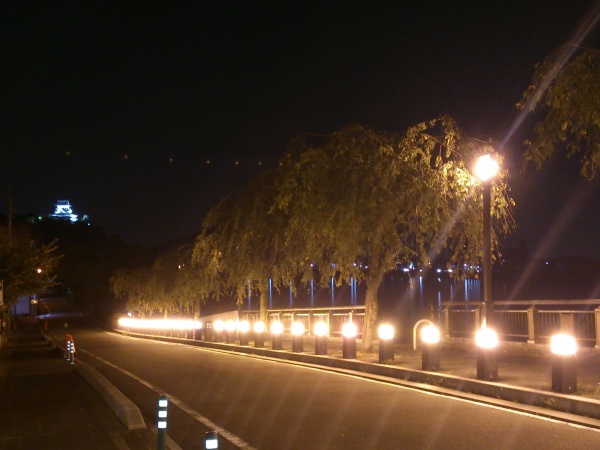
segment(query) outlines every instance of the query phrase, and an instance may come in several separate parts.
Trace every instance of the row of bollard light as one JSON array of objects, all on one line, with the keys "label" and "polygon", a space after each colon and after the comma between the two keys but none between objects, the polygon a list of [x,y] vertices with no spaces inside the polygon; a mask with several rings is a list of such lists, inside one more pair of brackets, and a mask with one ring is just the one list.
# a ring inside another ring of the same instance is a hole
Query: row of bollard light
[{"label": "row of bollard light", "polygon": [[[574,393],[577,389],[576,357],[577,347],[575,340],[572,336],[562,334],[552,337],[551,348],[553,353],[552,366],[552,390],[561,393]],[[267,331],[265,323],[257,320],[251,327],[249,321],[217,320],[213,323],[207,322],[205,331],[205,340],[234,344],[238,335],[240,345],[248,345],[253,330],[255,347],[264,347]],[[496,332],[487,326],[484,319],[481,328],[474,334],[477,347],[477,379],[485,381],[498,381],[497,347],[499,342]],[[423,350],[422,357],[422,371],[436,371],[440,369],[440,331],[430,320],[421,320],[415,326],[415,350],[416,348],[416,330],[424,321],[428,325],[420,327],[420,343]],[[379,344],[379,363],[385,363],[394,360],[394,328],[388,324],[381,324],[378,330]],[[356,343],[357,327],[351,320],[342,325],[342,357],[349,359],[356,358]],[[329,333],[328,323],[320,321],[315,324],[313,331],[315,336],[315,355],[327,355],[327,337]],[[303,337],[306,331],[304,324],[299,321],[294,321],[291,328],[293,352],[304,352]],[[272,350],[283,350],[283,339],[284,325],[279,321],[273,321],[269,327]],[[126,327],[135,326],[134,319],[124,319],[134,323],[119,323]],[[195,336],[200,336],[201,323],[193,323],[198,332]],[[65,350],[70,345],[74,346],[72,339],[65,343]],[[74,356],[67,352],[66,360],[72,361]]]},{"label": "row of bollard light", "polygon": [[[552,391],[571,394],[577,390],[576,357],[577,346],[574,337],[564,334],[554,335],[551,341],[551,350],[553,354],[552,367]],[[485,381],[498,381],[497,349],[499,342],[496,331],[486,326],[485,320],[475,335],[475,341],[477,348],[477,379]],[[422,350],[422,371],[440,371],[440,350],[441,334],[439,328],[428,321],[423,321],[428,323],[420,328],[420,342]],[[240,345],[248,345],[251,325],[246,321],[241,321],[238,325],[233,321],[224,322],[217,320],[214,325],[215,337],[217,341],[222,337],[220,333],[225,332],[226,343],[234,343],[236,329],[239,333]],[[379,363],[388,363],[394,361],[394,327],[388,324],[383,324],[378,327],[379,347]],[[346,322],[342,327],[342,357],[346,359],[356,358],[356,346],[357,326],[352,322]],[[315,345],[315,355],[327,355],[327,339],[329,328],[327,322],[319,321],[314,325]],[[295,321],[291,325],[292,345],[292,352],[304,352],[303,337],[306,331],[303,322]],[[283,324],[279,321],[274,321],[270,327],[272,350],[283,350]],[[266,328],[264,322],[256,321],[253,326],[256,347],[264,347]]]}]

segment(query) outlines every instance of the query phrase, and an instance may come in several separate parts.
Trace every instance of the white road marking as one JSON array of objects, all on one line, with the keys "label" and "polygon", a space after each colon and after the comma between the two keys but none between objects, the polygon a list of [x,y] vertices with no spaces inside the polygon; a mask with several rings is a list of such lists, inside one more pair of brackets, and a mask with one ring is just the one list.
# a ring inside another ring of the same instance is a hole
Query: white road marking
[{"label": "white road marking", "polygon": [[239,437],[213,422],[196,411],[190,406],[176,397],[170,394],[165,392],[147,381],[124,369],[86,350],[79,350],[116,369],[129,376],[155,392],[159,395],[165,394],[168,395],[169,401],[174,404],[193,418],[208,428],[215,431],[225,439],[240,449],[251,450],[257,450]]}]

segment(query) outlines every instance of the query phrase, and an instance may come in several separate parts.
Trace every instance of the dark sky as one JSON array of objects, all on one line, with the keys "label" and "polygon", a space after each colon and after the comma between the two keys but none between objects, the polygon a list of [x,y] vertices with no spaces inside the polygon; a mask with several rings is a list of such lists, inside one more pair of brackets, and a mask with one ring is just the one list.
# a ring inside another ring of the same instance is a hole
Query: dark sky
[{"label": "dark sky", "polygon": [[[591,15],[598,1],[435,2],[335,2],[262,2],[258,1],[178,2],[2,2],[0,17],[2,58],[1,81],[1,212],[7,212],[8,186],[11,182],[15,212],[48,214],[58,199],[70,199],[77,213],[89,215],[92,222],[130,242],[152,245],[197,232],[205,212],[226,194],[244,187],[250,177],[273,165],[296,132],[331,132],[356,121],[382,131],[401,131],[419,122],[445,113],[454,116],[466,131],[481,138],[505,140],[519,115],[514,107],[530,79],[534,65],[561,44],[573,41],[583,21]],[[579,189],[580,177],[571,174],[578,166],[559,163],[541,173],[518,174],[523,139],[532,124],[525,122],[507,143],[505,151],[514,170],[513,186],[519,230],[507,243],[527,240],[532,255],[538,247],[544,255],[581,254],[600,257],[600,194],[596,188],[577,209],[591,183]],[[598,47],[598,25],[581,43]]]}]

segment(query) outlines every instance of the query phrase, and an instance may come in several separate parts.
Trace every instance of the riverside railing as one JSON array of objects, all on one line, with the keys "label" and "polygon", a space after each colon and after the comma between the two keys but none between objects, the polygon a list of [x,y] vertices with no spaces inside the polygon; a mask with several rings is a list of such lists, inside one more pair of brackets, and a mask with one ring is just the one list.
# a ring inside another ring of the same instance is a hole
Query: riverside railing
[{"label": "riverside railing", "polygon": [[[271,309],[267,310],[267,330],[270,322],[279,321],[283,324],[285,331],[290,331],[292,323],[298,321],[302,322],[309,334],[312,334],[314,324],[319,321],[325,321],[329,327],[329,336],[341,336],[342,327],[345,322],[353,321],[359,331],[359,335],[364,321],[365,305],[360,306],[334,307],[299,308],[285,309]],[[259,320],[259,311],[256,310],[240,311],[240,319],[245,319],[251,322]]]},{"label": "riverside railing", "polygon": [[[492,302],[494,306],[494,327],[499,336],[508,341],[524,341],[530,343],[547,343],[552,335],[561,332],[572,334],[582,345],[600,347],[600,299],[591,300],[538,300],[498,301]],[[442,326],[447,337],[459,337],[472,338],[481,323],[481,314],[482,302],[442,302]]]}]

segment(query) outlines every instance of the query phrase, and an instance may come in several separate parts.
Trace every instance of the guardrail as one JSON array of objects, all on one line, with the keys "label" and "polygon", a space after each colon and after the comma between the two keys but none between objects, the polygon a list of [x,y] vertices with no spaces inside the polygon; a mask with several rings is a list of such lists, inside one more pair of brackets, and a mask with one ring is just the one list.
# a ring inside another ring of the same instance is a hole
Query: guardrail
[{"label": "guardrail", "polygon": [[[542,300],[520,301],[499,301],[491,302],[494,306],[494,315],[493,320],[496,331],[504,340],[523,341],[530,343],[547,343],[552,335],[559,332],[566,332],[573,335],[582,345],[600,347],[600,299],[591,300]],[[484,302],[441,302],[442,310],[441,320],[444,333],[447,337],[463,337],[472,338],[481,323],[481,309]]]}]

